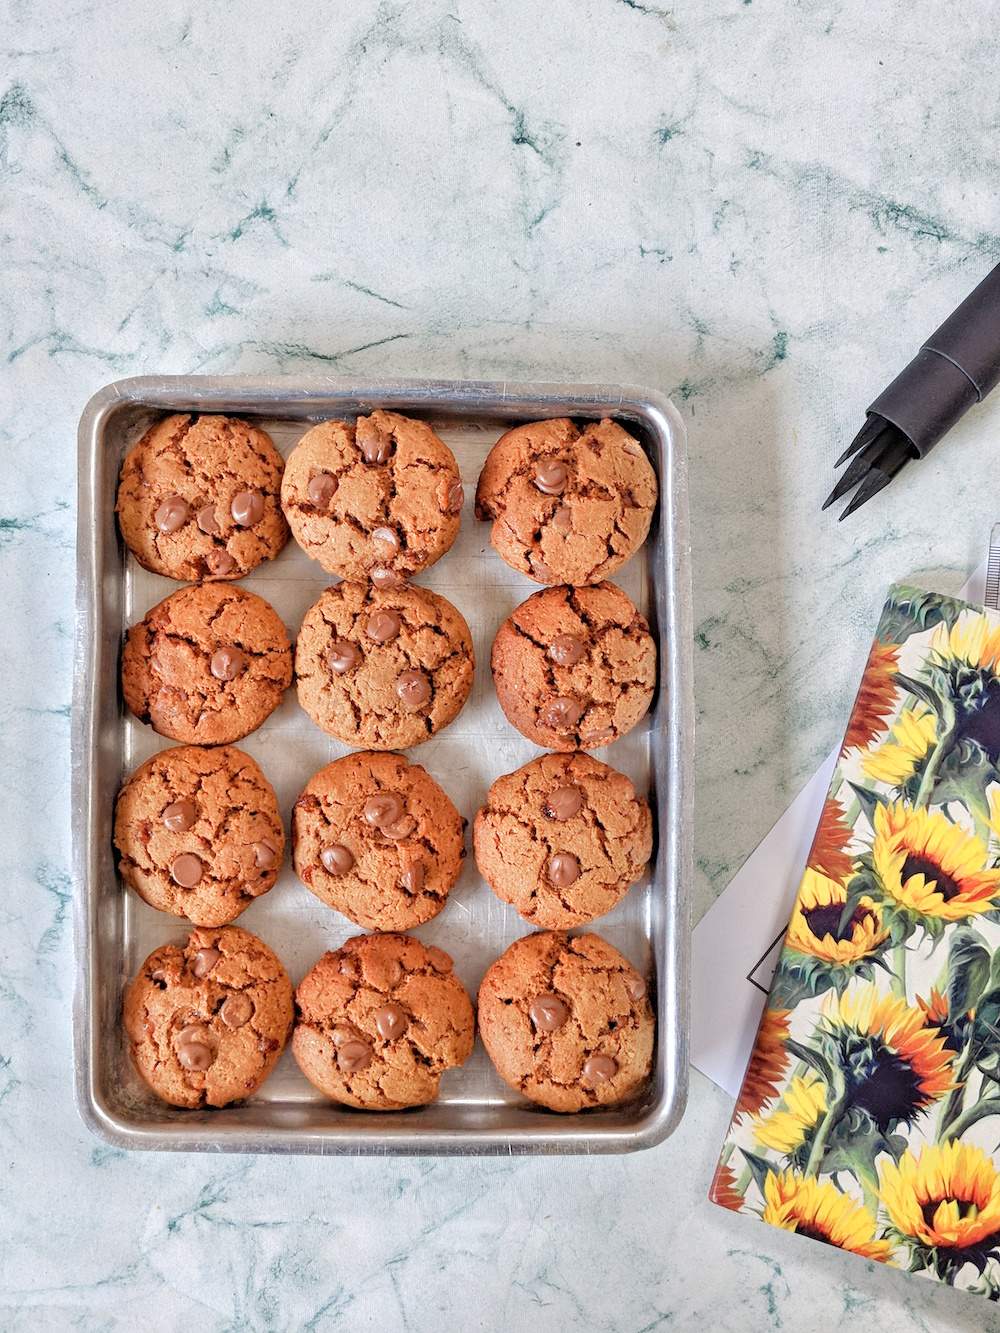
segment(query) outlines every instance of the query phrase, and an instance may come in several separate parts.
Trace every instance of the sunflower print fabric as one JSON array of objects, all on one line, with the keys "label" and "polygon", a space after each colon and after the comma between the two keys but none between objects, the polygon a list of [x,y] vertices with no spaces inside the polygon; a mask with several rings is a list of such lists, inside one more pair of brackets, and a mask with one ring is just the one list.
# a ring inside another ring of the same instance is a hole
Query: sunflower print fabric
[{"label": "sunflower print fabric", "polygon": [[711,1190],[716,1203],[827,1244],[1000,1300],[1000,620],[1000,614],[912,588],[896,587],[886,603],[797,897],[754,1050]]}]

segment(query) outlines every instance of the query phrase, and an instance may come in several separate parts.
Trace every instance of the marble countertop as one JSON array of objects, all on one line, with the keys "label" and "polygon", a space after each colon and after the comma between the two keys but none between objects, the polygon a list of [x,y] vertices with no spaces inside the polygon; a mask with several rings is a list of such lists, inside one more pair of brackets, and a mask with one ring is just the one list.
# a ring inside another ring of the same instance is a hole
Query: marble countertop
[{"label": "marble countertop", "polygon": [[669,390],[689,424],[698,718],[696,920],[839,736],[886,584],[899,577],[954,591],[981,555],[998,506],[991,485],[1000,397],[965,421],[948,443],[845,525],[819,512],[837,454],[877,390],[1000,255],[994,168],[998,107],[993,4],[969,0],[953,28],[929,0],[689,0],[509,0],[503,7],[457,0],[280,6],[60,5],[53,0],[11,0],[3,38],[0,127],[4,493],[0,505],[2,719],[3,930],[0,934],[0,1320],[5,1328],[400,1329],[848,1329],[877,1322],[882,1331],[1000,1329],[993,1307],[731,1216],[704,1199],[731,1100],[696,1074],[682,1128],[660,1148],[625,1159],[328,1160],[128,1155],[92,1139],[78,1119],[71,1096],[72,957],[68,771],[73,613],[75,425],[84,401],[105,381],[141,372],[262,371],[626,380]]}]

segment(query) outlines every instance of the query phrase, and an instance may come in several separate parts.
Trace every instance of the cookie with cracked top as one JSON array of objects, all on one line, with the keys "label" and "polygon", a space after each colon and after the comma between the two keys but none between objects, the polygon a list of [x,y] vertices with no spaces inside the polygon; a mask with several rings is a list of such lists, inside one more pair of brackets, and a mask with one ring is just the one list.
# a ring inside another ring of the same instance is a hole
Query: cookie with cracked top
[{"label": "cookie with cracked top", "polygon": [[314,775],[296,802],[292,818],[293,863],[299,878],[316,896],[360,926],[375,931],[398,931],[420,925],[439,913],[459,875],[464,854],[462,818],[446,794],[422,767],[395,753],[360,752],[337,759]]},{"label": "cookie with cracked top", "polygon": [[559,930],[586,923],[611,911],[643,872],[652,851],[652,820],[648,804],[638,797],[630,780],[623,774],[583,753],[543,755],[514,772],[500,776],[492,785],[474,822],[474,849],[477,867],[498,898],[513,905],[524,919],[536,926]]},{"label": "cookie with cracked top", "polygon": [[352,422],[337,420],[323,422],[306,432],[288,458],[281,490],[283,510],[296,542],[328,572],[356,581],[371,581],[383,588],[396,587],[440,558],[451,547],[458,534],[464,495],[458,468],[451,450],[426,423],[379,409]]},{"label": "cookie with cracked top", "polygon": [[304,617],[296,643],[295,670],[299,703],[320,728],[350,745],[378,749],[408,748],[427,740],[454,719],[467,700],[473,683],[474,659],[472,640],[465,618],[445,597],[417,585],[382,591],[369,584],[343,582],[325,590]]},{"label": "cookie with cracked top", "polygon": [[220,1107],[250,1097],[271,1073],[289,1039],[294,1017],[292,985],[279,959],[258,937],[236,926],[193,929],[184,945],[165,945],[151,952],[128,987],[124,1001],[124,1020],[134,1064],[143,1079],[161,1099],[179,1108]]},{"label": "cookie with cracked top", "polygon": [[491,666],[498,700],[510,723],[539,746],[556,750],[593,749],[610,744],[632,729],[646,712],[653,698],[656,670],[656,648],[647,623],[624,592],[612,583],[604,582],[591,587],[556,586],[534,593],[516,609],[500,627],[492,647]]},{"label": "cookie with cracked top", "polygon": [[617,1105],[638,1095],[652,1066],[655,1021],[643,976],[612,946],[595,932],[573,937],[560,932],[540,932],[515,941],[488,969],[478,991],[478,1029],[493,1065],[503,1080],[530,1100],[560,1113]]},{"label": "cookie with cracked top", "polygon": [[281,867],[285,838],[274,790],[255,761],[236,747],[179,746],[160,751],[138,767],[123,785],[117,800],[114,833],[122,879],[150,906],[203,926],[221,926],[235,920],[250,903],[273,888]]},{"label": "cookie with cracked top", "polygon": [[122,658],[122,684],[126,704],[137,717],[163,736],[185,743],[224,744],[238,740],[257,728],[279,704],[292,678],[292,652],[287,632],[276,612],[265,600],[234,585],[208,583],[181,589],[157,604],[128,632]]},{"label": "cookie with cracked top", "polygon": [[176,414],[157,422],[127,454],[122,465],[116,507],[123,539],[141,565],[154,572],[181,581],[236,580],[278,554],[289,537],[279,501],[284,462],[267,433],[246,421],[223,416]]},{"label": "cookie with cracked top", "polygon": [[428,1104],[437,1098],[442,1073],[465,1062],[473,1048],[475,1025],[473,1007],[468,994],[453,973],[450,955],[402,933],[355,936],[336,951],[325,953],[303,979],[296,991],[296,1022],[291,1050],[304,1076],[331,1100],[365,1110],[397,1110]]},{"label": "cookie with cracked top", "polygon": [[512,567],[542,584],[567,583],[576,586],[596,583],[610,576],[644,543],[657,500],[657,477],[639,442],[610,418],[586,424],[582,432],[568,417],[524,424],[504,434],[491,449],[479,478],[475,506],[477,518],[492,521],[491,541],[498,554]]}]

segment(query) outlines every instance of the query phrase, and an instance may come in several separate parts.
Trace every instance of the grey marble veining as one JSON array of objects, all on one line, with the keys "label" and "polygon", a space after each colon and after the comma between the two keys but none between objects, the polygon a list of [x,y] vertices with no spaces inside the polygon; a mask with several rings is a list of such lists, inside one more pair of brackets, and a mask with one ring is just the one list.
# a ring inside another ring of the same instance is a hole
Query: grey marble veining
[{"label": "grey marble veining", "polygon": [[894,0],[508,1],[204,6],[8,0],[0,32],[0,183],[3,495],[0,501],[3,876],[0,940],[0,1322],[7,1329],[411,1329],[850,1329],[876,1321],[884,1331],[1000,1328],[993,1308],[732,1217],[704,1201],[730,1101],[696,1075],[684,1125],[662,1148],[627,1160],[345,1161],[125,1156],[85,1133],[71,1103],[68,759],[76,419],[89,394],[112,377],[148,372],[272,370],[636,381],[672,391],[690,426],[698,716],[696,917],[711,901],[840,733],[885,586],[901,576],[953,591],[980,555],[992,520],[1000,401],[969,417],[944,446],[846,525],[818,512],[835,456],[886,379],[1000,255],[996,192],[995,7],[983,0],[952,6]]}]

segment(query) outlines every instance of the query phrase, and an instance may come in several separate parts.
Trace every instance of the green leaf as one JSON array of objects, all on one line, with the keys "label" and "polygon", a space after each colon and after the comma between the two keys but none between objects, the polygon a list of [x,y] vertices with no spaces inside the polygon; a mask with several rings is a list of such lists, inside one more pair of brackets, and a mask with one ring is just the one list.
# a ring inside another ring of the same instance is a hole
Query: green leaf
[{"label": "green leaf", "polygon": [[949,952],[947,994],[950,1017],[953,1021],[977,1006],[990,980],[991,968],[991,956],[982,936],[971,927],[961,927],[954,932]]},{"label": "green leaf", "polygon": [[810,1046],[806,1046],[792,1038],[787,1038],[785,1044],[787,1050],[794,1058],[807,1064],[823,1077],[828,1087],[833,1085],[834,1079],[833,1069],[822,1053]]},{"label": "green leaf", "polygon": [[763,1158],[745,1149],[740,1150],[762,1195],[764,1191],[764,1187],[767,1176],[775,1171],[775,1166]]},{"label": "green leaf", "polygon": [[871,791],[848,780],[848,785],[854,793],[870,825],[874,829],[875,812],[879,805],[886,805],[886,799],[880,794]]},{"label": "green leaf", "polygon": [[941,717],[947,710],[945,701],[929,684],[897,672],[894,678],[896,682],[901,688],[926,704]]}]

